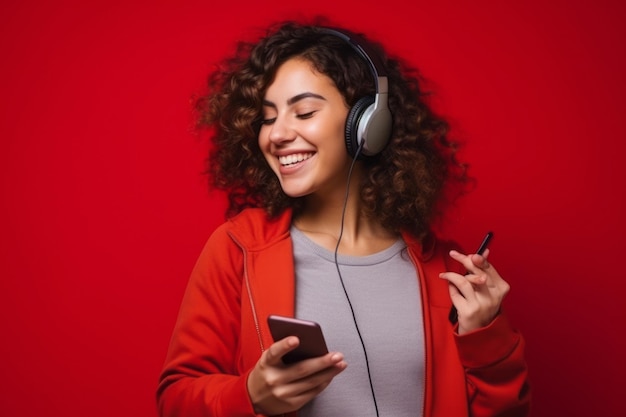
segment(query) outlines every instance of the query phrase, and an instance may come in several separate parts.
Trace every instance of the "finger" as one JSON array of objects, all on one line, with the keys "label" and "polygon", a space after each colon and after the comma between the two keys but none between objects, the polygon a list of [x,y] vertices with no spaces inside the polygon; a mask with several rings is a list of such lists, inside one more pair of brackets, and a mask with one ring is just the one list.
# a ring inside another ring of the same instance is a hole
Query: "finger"
[{"label": "finger", "polygon": [[[343,359],[343,355],[336,353],[327,355],[330,357],[316,361],[320,363],[315,365],[316,372],[311,373],[307,373],[297,380],[292,381],[290,388],[289,388],[293,395],[300,395],[313,390],[321,391],[331,382],[333,378],[347,368],[347,364]],[[312,359],[305,361],[314,361]]]},{"label": "finger", "polygon": [[470,273],[476,277],[467,276],[469,279],[476,284],[485,284],[489,287],[500,285],[503,280],[494,266],[490,263],[485,255],[480,255],[474,254],[470,256],[475,267]]},{"label": "finger", "polygon": [[487,283],[488,279],[488,274],[487,274],[483,272],[481,273],[476,274],[474,273],[465,275],[464,278],[473,285],[474,290],[479,290],[481,286]]},{"label": "finger", "polygon": [[459,292],[458,288],[451,283],[448,283],[450,297],[453,307],[450,313],[450,320],[454,323],[458,322],[459,318],[462,316],[468,307],[469,301]]},{"label": "finger", "polygon": [[490,266],[490,264],[488,260],[487,259],[486,255],[472,254],[470,257],[473,264],[477,267],[483,270],[487,270]]},{"label": "finger", "polygon": [[490,265],[485,256],[488,255],[488,248],[485,252],[485,255],[480,255],[476,254],[465,255],[459,252],[454,250],[450,251],[450,256],[455,260],[463,265],[468,272],[468,273],[473,274],[480,275],[482,271],[485,271]]},{"label": "finger", "polygon": [[346,369],[347,364],[341,360],[335,367],[326,368],[308,376],[292,381],[288,384],[281,385],[274,390],[274,396],[282,403],[290,406],[280,411],[297,409],[312,399],[325,389],[332,381],[334,377]]},{"label": "finger", "polygon": [[278,365],[282,364],[282,358],[285,354],[299,346],[299,341],[298,337],[294,336],[290,336],[276,342],[271,345],[267,351],[266,356],[266,362],[270,365]]},{"label": "finger", "polygon": [[467,302],[465,298],[459,290],[455,285],[449,282],[448,284],[449,292],[450,297],[454,306],[458,309],[461,305],[462,304]]},{"label": "finger", "polygon": [[332,380],[339,373],[346,369],[347,365],[343,359],[343,355],[339,353],[330,353],[322,357],[303,360],[282,368],[283,377],[280,384],[275,384],[273,393],[276,397],[284,399],[290,398],[294,399],[307,393],[314,391],[321,392]]},{"label": "finger", "polygon": [[451,250],[449,253],[450,257],[451,257],[456,261],[460,263],[464,266],[466,270],[470,271],[475,267],[472,261],[470,256],[461,253],[455,250]]},{"label": "finger", "polygon": [[326,378],[325,375],[330,376],[330,379],[345,369],[347,365],[342,354],[337,352],[329,353],[321,357],[308,359],[296,363],[292,365],[295,374],[299,374],[301,379],[306,379],[321,380]]},{"label": "finger", "polygon": [[302,360],[289,365],[290,376],[292,375],[293,380],[309,377],[318,373],[336,368],[341,370],[347,366],[344,360],[344,356],[338,352],[331,352],[319,357]]},{"label": "finger", "polygon": [[440,278],[447,279],[453,288],[450,289],[450,296],[452,297],[456,296],[458,291],[458,295],[466,299],[474,296],[475,290],[472,282],[468,280],[467,276],[464,276],[457,273],[451,272],[444,272],[439,275]]}]

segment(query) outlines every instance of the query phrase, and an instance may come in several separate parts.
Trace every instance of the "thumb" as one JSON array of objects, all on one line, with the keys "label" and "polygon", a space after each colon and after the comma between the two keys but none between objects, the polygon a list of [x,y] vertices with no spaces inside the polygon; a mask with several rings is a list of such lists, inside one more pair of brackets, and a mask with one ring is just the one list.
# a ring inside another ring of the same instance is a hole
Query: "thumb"
[{"label": "thumb", "polygon": [[289,336],[272,344],[266,352],[266,362],[270,365],[275,365],[282,364],[282,357],[287,353],[293,350],[299,346],[300,342],[298,337],[294,336]]}]

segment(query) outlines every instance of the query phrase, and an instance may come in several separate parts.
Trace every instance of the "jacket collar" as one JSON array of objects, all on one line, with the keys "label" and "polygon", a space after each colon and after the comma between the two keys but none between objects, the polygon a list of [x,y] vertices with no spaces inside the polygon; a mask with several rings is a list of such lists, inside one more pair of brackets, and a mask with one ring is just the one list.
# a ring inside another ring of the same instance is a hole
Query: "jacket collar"
[{"label": "jacket collar", "polygon": [[[281,240],[288,236],[293,214],[292,209],[286,209],[275,217],[270,217],[262,208],[251,208],[245,210],[228,220],[232,226],[231,230],[235,237],[250,250],[260,250]],[[420,260],[425,262],[431,259],[435,251],[436,239],[434,233],[429,233],[424,239],[419,239],[406,231],[402,231],[401,235],[403,239],[413,250],[413,252]]]},{"label": "jacket collar", "polygon": [[237,240],[249,250],[254,251],[262,250],[266,247],[286,238],[288,235],[292,217],[292,211],[289,209],[284,211],[275,217],[270,217],[263,209],[257,208],[251,208],[245,210],[228,220],[230,224],[230,231]]}]

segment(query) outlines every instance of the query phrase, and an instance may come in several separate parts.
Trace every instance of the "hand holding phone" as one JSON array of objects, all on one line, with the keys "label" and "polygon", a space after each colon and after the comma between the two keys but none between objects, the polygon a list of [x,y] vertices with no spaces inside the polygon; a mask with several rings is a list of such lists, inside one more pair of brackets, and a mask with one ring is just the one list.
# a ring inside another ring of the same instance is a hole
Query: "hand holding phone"
[{"label": "hand holding phone", "polygon": [[[486,235],[476,251],[476,254],[482,255],[487,248],[493,236],[493,232],[489,231]],[[456,324],[458,320],[458,313],[456,307],[453,305],[451,308],[449,315],[449,320],[452,324]]]},{"label": "hand holding phone", "polygon": [[289,336],[295,336],[299,338],[300,343],[298,347],[284,355],[282,359],[285,364],[290,364],[305,359],[321,356],[329,352],[328,351],[321,327],[318,323],[311,321],[274,315],[270,315],[267,320],[274,342]]}]

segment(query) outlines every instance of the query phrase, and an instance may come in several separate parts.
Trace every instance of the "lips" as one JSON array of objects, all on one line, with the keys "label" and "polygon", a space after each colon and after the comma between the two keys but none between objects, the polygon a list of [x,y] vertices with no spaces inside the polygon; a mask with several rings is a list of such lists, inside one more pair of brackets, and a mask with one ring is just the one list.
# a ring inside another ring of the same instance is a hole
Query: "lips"
[{"label": "lips", "polygon": [[297,153],[278,157],[279,162],[283,166],[288,166],[296,164],[306,160],[312,157],[315,154],[311,152],[309,153]]}]

